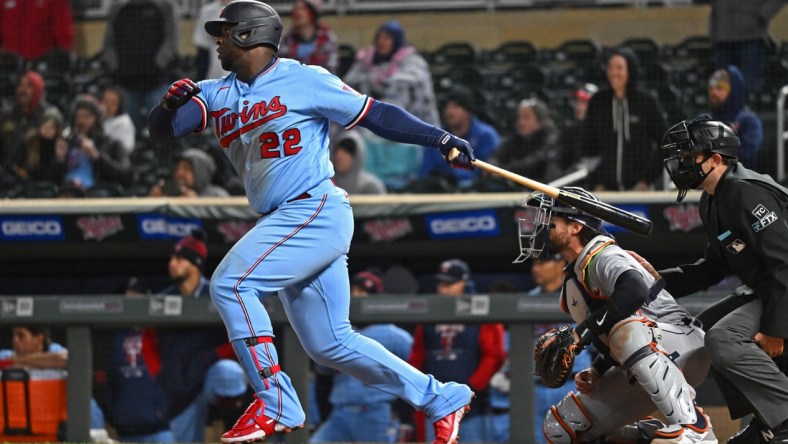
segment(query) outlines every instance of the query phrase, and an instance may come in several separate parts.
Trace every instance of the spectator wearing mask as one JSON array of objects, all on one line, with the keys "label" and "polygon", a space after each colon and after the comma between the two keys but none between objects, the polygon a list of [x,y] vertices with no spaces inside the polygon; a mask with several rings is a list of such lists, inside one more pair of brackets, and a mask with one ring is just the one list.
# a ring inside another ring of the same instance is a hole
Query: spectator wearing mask
[{"label": "spectator wearing mask", "polygon": [[154,197],[168,196],[173,197],[226,197],[230,194],[223,188],[212,183],[213,177],[216,172],[216,163],[208,153],[198,148],[189,148],[182,153],[174,166],[171,178],[161,180],[150,189],[149,196]]},{"label": "spectator wearing mask", "polygon": [[[475,113],[475,106],[473,94],[469,88],[462,86],[455,86],[450,90],[442,108],[442,113],[444,128],[457,136],[466,140],[474,147],[474,153],[477,159],[485,161],[492,155],[500,143],[500,137],[495,128],[479,119]],[[439,152],[432,150],[427,150],[424,154],[419,176],[438,175],[445,177],[462,188],[469,188],[480,175],[479,170],[470,171],[453,168],[445,160]]]},{"label": "spectator wearing mask", "polygon": [[[335,442],[397,442],[399,421],[391,405],[397,400],[394,396],[367,385],[352,376],[336,371],[329,397],[332,412],[311,437],[310,442],[314,443]],[[393,324],[374,324],[366,326],[355,326],[360,334],[374,339],[391,352],[403,360],[407,359],[414,341],[409,333]],[[380,276],[370,271],[362,271],[351,278],[351,297],[368,297],[383,293],[384,289]],[[316,372],[331,373],[331,369],[317,365]]]},{"label": "spectator wearing mask", "polygon": [[338,43],[336,34],[325,23],[320,20],[323,6],[323,0],[296,0],[291,11],[291,27],[282,37],[279,50],[277,54],[280,57],[295,59],[304,64],[320,66],[335,74],[339,63]]},{"label": "spectator wearing mask", "polygon": [[715,120],[723,122],[731,126],[737,133],[740,141],[739,162],[749,169],[756,170],[759,150],[763,139],[763,128],[761,120],[746,105],[747,96],[743,76],[739,69],[731,65],[723,69],[716,70],[711,76],[708,83],[708,102],[711,109],[711,117]]},{"label": "spectator wearing mask", "polygon": [[587,115],[588,105],[591,98],[599,89],[594,83],[585,83],[576,89],[573,96],[572,105],[572,117],[566,121],[561,132],[561,141],[564,161],[561,163],[566,167],[578,159],[582,158],[583,152],[582,145],[583,141],[584,121]]},{"label": "spectator wearing mask", "polygon": [[635,53],[627,48],[617,48],[610,54],[606,65],[607,87],[599,91],[590,99],[584,130],[583,157],[600,157],[599,165],[590,175],[591,186],[597,191],[647,190],[654,186],[660,172],[658,165],[659,146],[666,128],[664,115],[656,98],[638,88],[638,59]]},{"label": "spectator wearing mask", "polygon": [[336,142],[332,155],[332,161],[335,173],[333,179],[336,185],[345,190],[349,195],[362,194],[386,194],[386,188],[381,180],[365,170],[366,150],[366,144],[359,131],[350,131],[341,135]]}]

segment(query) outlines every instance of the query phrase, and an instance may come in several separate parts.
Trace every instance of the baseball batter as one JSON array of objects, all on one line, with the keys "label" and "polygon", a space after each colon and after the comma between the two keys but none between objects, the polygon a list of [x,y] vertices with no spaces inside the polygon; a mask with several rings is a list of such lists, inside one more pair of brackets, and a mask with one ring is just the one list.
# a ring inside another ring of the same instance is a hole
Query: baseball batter
[{"label": "baseball batter", "polygon": [[[694,403],[694,387],[702,382],[709,370],[709,359],[702,349],[704,335],[699,323],[676,302],[634,258],[621,249],[602,227],[601,220],[540,193],[535,193],[526,201],[527,217],[521,224],[521,246],[523,255],[538,260],[546,255],[559,253],[568,261],[560,301],[561,308],[570,314],[577,325],[575,329],[576,342],[584,347],[593,344],[600,354],[591,367],[578,373],[575,379],[579,394],[570,393],[546,413],[543,425],[544,434],[549,443],[562,444],[592,442],[601,437],[621,436],[621,428],[651,414],[656,407],[667,419],[667,425],[661,424],[648,434],[653,443],[717,443],[708,417]],[[571,192],[595,200],[599,200],[581,187],[565,187]]]},{"label": "baseball batter", "polygon": [[348,318],[350,293],[346,257],[353,231],[353,215],[345,192],[332,184],[333,169],[329,159],[329,120],[337,121],[348,129],[358,125],[393,141],[435,147],[445,154],[456,147],[462,154],[451,162],[454,167],[472,169],[473,150],[467,142],[421,121],[400,108],[357,93],[324,69],[276,57],[283,24],[275,10],[265,3],[251,0],[237,0],[226,5],[218,20],[205,22],[205,30],[216,39],[219,60],[230,75],[196,84],[187,78],[173,83],[159,106],[150,111],[150,133],[157,140],[211,128],[244,184],[250,206],[261,215],[257,223],[228,253],[213,274],[210,292],[226,326],[237,356],[257,394],[256,399],[232,429],[222,436],[223,443],[261,440],[275,433],[285,433],[304,424],[304,412],[288,377],[281,369],[272,339],[272,325],[260,299],[276,292],[281,300],[290,322],[309,356],[317,362],[354,376],[366,384],[399,397],[426,413],[435,426],[436,443],[456,443],[459,423],[474,393],[465,385],[441,382],[412,368],[376,342],[352,331]]}]

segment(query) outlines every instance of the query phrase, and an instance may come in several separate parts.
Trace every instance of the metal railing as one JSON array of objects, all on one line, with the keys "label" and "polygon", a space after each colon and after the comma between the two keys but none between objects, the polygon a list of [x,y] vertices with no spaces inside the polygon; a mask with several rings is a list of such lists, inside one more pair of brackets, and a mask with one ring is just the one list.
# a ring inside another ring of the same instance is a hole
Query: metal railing
[{"label": "metal railing", "polygon": [[[409,11],[423,10],[427,7],[432,10],[456,10],[479,9],[493,10],[497,8],[527,7],[574,7],[617,6],[646,7],[659,3],[666,6],[691,5],[692,0],[664,0],[657,2],[650,0],[428,0],[324,0],[323,11],[327,13],[339,13]],[[106,18],[113,4],[121,0],[79,0],[72,2],[75,15],[82,18],[91,19],[102,19]],[[192,18],[197,15],[199,7],[211,0],[170,0],[173,5],[177,14],[183,18]],[[273,6],[281,13],[289,13],[295,0],[267,0]]]},{"label": "metal railing", "polygon": [[[180,304],[168,303],[167,299],[178,296],[160,296],[145,298],[108,295],[104,296],[25,296],[0,298],[0,323],[5,326],[21,324],[45,324],[53,328],[65,328],[69,353],[67,391],[67,408],[69,413],[66,428],[66,441],[89,441],[93,362],[92,334],[94,329],[121,328],[136,326],[167,327],[215,325],[222,322],[210,299],[182,299]],[[533,348],[535,323],[569,321],[568,315],[560,311],[556,297],[508,293],[510,294],[472,295],[470,299],[434,296],[381,296],[351,299],[350,317],[352,322],[362,324],[385,323],[409,324],[422,323],[467,323],[500,322],[507,324],[510,336],[509,356],[511,380],[510,415],[518,420],[511,421],[510,443],[530,442],[534,434],[534,409]],[[308,398],[309,359],[288,323],[283,309],[277,298],[267,298],[264,303],[274,325],[284,326],[282,335],[278,340],[281,348],[282,366],[288,373],[305,409],[309,408]],[[681,304],[694,314],[720,297],[719,293],[704,293],[681,299]],[[286,436],[285,441],[290,444],[307,442],[309,426]]]}]

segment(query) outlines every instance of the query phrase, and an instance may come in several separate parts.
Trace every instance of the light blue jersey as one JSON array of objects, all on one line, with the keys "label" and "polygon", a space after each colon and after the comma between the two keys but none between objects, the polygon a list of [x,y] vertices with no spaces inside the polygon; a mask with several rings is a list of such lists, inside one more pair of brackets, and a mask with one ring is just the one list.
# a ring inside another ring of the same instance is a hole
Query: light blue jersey
[{"label": "light blue jersey", "polygon": [[333,176],[334,172],[329,156],[329,119],[341,124],[350,129],[363,118],[371,103],[372,99],[358,93],[321,67],[303,65],[292,59],[276,59],[267,69],[259,74],[251,84],[240,81],[234,72],[220,79],[198,82],[202,92],[196,96],[203,109],[204,116],[201,130],[210,127],[215,133],[221,145],[244,184],[251,208],[262,214],[267,213]]}]

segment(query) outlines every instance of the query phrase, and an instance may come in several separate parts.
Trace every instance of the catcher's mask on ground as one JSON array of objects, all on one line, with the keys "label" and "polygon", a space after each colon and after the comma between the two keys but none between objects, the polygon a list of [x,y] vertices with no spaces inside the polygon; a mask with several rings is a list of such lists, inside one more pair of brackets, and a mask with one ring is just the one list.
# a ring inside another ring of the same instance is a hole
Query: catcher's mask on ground
[{"label": "catcher's mask on ground", "polygon": [[[569,220],[578,222],[601,235],[611,236],[602,226],[602,221],[575,208],[554,199],[541,192],[534,192],[526,198],[521,215],[518,219],[520,254],[513,263],[520,263],[530,258],[537,260],[542,260],[557,252],[551,251],[552,247],[549,230],[555,226],[551,222],[551,216],[562,216]],[[566,186],[561,189],[594,201],[600,201],[593,194],[579,187]]]}]

